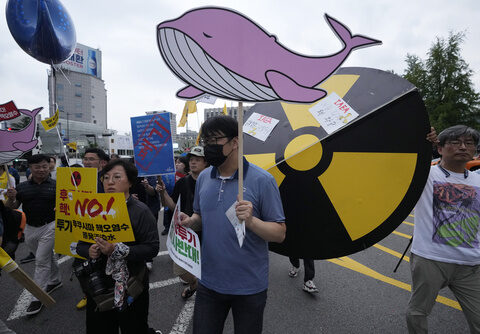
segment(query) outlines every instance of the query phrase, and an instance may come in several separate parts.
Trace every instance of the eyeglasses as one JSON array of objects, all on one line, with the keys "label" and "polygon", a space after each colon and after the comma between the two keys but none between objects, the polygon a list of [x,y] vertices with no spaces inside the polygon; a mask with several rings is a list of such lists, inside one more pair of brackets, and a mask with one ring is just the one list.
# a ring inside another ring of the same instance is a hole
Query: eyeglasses
[{"label": "eyeglasses", "polygon": [[220,136],[218,137],[210,137],[202,139],[201,139],[199,143],[203,146],[216,144],[217,145],[218,145],[218,141],[219,139],[228,138],[232,138],[228,136]]},{"label": "eyeglasses", "polygon": [[476,147],[476,143],[472,140],[463,141],[459,140],[452,140],[445,143],[453,147],[457,148],[461,146],[462,144],[465,145],[466,148],[474,148]]},{"label": "eyeglasses", "polygon": [[116,183],[121,181],[124,177],[121,175],[116,174],[116,175],[111,176],[107,175],[104,175],[102,178],[102,182],[111,182]]}]

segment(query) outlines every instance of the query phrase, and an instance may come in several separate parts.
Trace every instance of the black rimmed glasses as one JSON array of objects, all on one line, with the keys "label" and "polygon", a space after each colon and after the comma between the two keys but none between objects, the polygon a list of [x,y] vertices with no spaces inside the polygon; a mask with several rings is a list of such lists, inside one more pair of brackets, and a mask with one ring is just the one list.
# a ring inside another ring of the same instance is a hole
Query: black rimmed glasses
[{"label": "black rimmed glasses", "polygon": [[472,140],[468,140],[464,141],[460,140],[452,140],[445,143],[453,147],[458,148],[462,146],[463,145],[467,148],[474,148],[476,147],[476,143]]},{"label": "black rimmed glasses", "polygon": [[199,143],[203,146],[210,145],[218,145],[218,140],[221,139],[225,138],[229,138],[229,141],[231,137],[227,136],[219,136],[217,137],[210,137],[202,139],[201,139]]}]

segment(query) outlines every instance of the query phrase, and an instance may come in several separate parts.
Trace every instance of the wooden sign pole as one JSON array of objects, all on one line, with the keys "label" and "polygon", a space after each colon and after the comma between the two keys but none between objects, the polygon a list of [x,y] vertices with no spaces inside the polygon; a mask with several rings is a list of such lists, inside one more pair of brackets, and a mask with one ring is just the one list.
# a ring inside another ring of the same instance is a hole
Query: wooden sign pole
[{"label": "wooden sign pole", "polygon": [[37,298],[46,306],[51,306],[55,304],[55,300],[48,294],[39,287],[27,274],[18,266],[16,262],[12,260],[10,256],[0,247],[0,269],[6,272],[15,279],[18,283],[24,287]]}]

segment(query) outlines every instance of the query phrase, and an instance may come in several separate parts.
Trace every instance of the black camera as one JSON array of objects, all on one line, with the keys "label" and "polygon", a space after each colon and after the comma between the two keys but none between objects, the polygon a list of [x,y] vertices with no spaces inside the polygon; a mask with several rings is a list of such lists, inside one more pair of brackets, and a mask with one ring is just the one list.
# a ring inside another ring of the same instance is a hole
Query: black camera
[{"label": "black camera", "polygon": [[111,290],[114,285],[113,279],[109,276],[105,274],[105,270],[106,262],[102,257],[97,259],[91,259],[77,265],[72,268],[74,272],[81,284],[83,290],[94,296],[105,294],[111,291]]}]

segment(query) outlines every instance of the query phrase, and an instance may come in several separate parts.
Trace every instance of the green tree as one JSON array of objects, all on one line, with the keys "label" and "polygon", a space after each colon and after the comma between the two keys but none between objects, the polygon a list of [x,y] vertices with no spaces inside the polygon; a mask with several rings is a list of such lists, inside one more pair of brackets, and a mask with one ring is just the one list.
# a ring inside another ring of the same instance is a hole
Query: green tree
[{"label": "green tree", "polygon": [[408,54],[406,58],[407,68],[403,76],[417,87],[424,100],[431,124],[436,128],[437,132],[456,124],[464,124],[476,128],[480,125],[480,94],[475,91],[471,78],[473,73],[469,66],[461,56],[461,45],[466,37],[464,32],[450,34],[448,38],[437,38],[428,51],[426,61],[415,55]]}]

